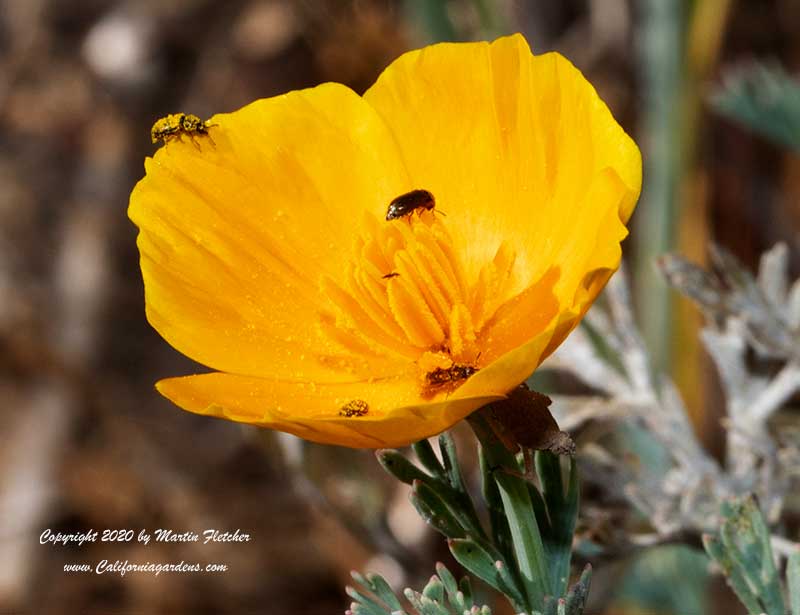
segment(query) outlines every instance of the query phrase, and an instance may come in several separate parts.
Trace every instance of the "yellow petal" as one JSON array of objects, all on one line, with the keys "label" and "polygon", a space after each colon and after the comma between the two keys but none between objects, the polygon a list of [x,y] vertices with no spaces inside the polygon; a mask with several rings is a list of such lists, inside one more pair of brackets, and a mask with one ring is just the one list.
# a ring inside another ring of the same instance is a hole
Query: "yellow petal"
[{"label": "yellow petal", "polygon": [[[215,373],[162,380],[156,385],[160,393],[188,411],[280,430],[316,442],[359,448],[400,447],[441,432],[484,405],[502,398],[512,389],[524,381],[541,361],[559,323],[558,305],[551,290],[558,277],[558,270],[554,268],[533,286],[501,308],[497,320],[486,330],[491,339],[480,340],[490,361],[455,390],[439,394],[434,399],[424,398],[415,366],[407,364],[395,378],[374,378],[364,382],[328,384],[313,382],[298,383],[262,378]],[[352,400],[364,400],[369,409],[365,416],[339,416],[340,411]],[[523,343],[514,335],[515,330],[523,335]]]},{"label": "yellow petal", "polygon": [[365,208],[382,217],[387,202],[408,188],[405,169],[390,135],[373,109],[344,85],[326,84],[315,88],[255,102],[236,112],[212,117],[208,134],[171,140],[146,162],[147,174],[131,194],[129,216],[140,227],[139,242],[149,322],[177,349],[197,361],[218,370],[293,380],[350,381],[380,372],[397,373],[396,357],[371,357],[369,361],[332,343],[330,336],[321,334],[318,322],[322,303],[319,280],[324,274],[342,280]]},{"label": "yellow petal", "polygon": [[598,210],[597,224],[600,230],[594,243],[578,244],[573,247],[569,257],[583,266],[574,268],[576,272],[584,274],[577,280],[577,286],[570,307],[561,311],[559,321],[549,345],[541,357],[542,361],[557,348],[580,321],[618,266],[621,258],[620,243],[627,234],[627,230],[620,222],[617,215],[618,207],[622,207],[622,202],[628,197],[617,174],[611,169],[607,169],[596,177],[586,195],[586,203],[606,203],[606,211]]},{"label": "yellow petal", "polygon": [[[440,44],[405,54],[389,66],[365,96],[392,129],[415,187],[432,191],[446,219],[471,280],[506,240],[516,254],[515,266],[526,273],[516,280],[515,294],[522,291],[554,265],[562,268],[556,294],[567,308],[573,304],[580,285],[592,267],[616,269],[620,251],[607,249],[607,242],[618,242],[640,192],[641,164],[639,151],[580,72],[558,53],[532,56],[524,38],[516,34],[490,43]],[[588,198],[609,173],[616,176],[615,191],[604,191],[602,202]],[[584,247],[599,245],[605,260],[584,257]],[[612,221],[607,215],[610,207],[615,208]]]},{"label": "yellow petal", "polygon": [[[322,385],[310,383],[294,383],[220,373],[207,374],[162,380],[156,385],[160,393],[188,411],[280,430],[315,442],[360,448],[400,447],[443,431],[481,406],[501,398],[501,393],[481,393],[468,397],[460,395],[431,404],[417,397],[418,384],[413,376],[367,383]],[[343,416],[339,413],[350,402],[356,400],[366,402],[367,413],[362,416]]]},{"label": "yellow petal", "polygon": [[[552,267],[545,276],[527,289],[503,304],[481,333],[478,343],[482,353],[481,358],[482,363],[491,363],[516,348],[540,335],[558,318],[560,306],[552,292],[554,285],[558,282],[560,271],[558,267]],[[521,383],[540,364],[544,356],[535,357],[528,352],[531,362],[527,367],[527,373],[517,384]]]}]

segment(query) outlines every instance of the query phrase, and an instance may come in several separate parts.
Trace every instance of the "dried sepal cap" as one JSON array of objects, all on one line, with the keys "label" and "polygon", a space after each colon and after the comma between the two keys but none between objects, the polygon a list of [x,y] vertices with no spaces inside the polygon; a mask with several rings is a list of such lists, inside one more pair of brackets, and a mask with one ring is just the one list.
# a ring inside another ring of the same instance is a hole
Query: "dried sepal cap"
[{"label": "dried sepal cap", "polygon": [[558,455],[574,455],[575,445],[568,433],[560,430],[549,409],[552,400],[547,396],[529,389],[527,385],[523,384],[516,388],[503,400],[491,403],[482,410],[483,415],[498,438],[509,451],[516,452],[520,447],[532,449],[549,451]]}]

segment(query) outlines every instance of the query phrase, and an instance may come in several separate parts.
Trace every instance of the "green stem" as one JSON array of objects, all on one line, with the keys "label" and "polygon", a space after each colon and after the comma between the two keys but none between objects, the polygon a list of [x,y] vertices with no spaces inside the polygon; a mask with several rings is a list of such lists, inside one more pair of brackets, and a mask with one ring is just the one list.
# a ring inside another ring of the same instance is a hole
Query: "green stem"
[{"label": "green stem", "polygon": [[643,332],[655,367],[662,371],[670,364],[670,345],[672,326],[669,310],[669,292],[662,279],[652,271],[655,258],[670,250],[674,243],[675,235],[678,186],[681,178],[681,167],[679,158],[681,127],[681,93],[684,80],[683,69],[683,39],[685,3],[681,0],[640,0],[641,22],[641,75],[644,87],[643,131],[645,135],[643,151],[645,183],[635,222],[639,233],[631,233],[636,245],[635,287],[640,314],[646,314],[648,318],[642,318]]}]

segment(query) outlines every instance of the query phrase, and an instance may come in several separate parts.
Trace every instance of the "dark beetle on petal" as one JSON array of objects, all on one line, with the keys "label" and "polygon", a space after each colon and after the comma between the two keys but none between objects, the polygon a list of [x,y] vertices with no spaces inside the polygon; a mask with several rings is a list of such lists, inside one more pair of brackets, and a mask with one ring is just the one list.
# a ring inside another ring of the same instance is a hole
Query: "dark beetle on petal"
[{"label": "dark beetle on petal", "polygon": [[447,369],[441,368],[437,368],[426,374],[426,381],[429,386],[439,386],[459,382],[468,378],[478,371],[478,368],[468,365],[454,364]]},{"label": "dark beetle on petal", "polygon": [[435,200],[433,194],[426,190],[417,189],[396,197],[389,205],[386,216],[387,221],[407,216],[420,209],[433,210],[435,206]]}]

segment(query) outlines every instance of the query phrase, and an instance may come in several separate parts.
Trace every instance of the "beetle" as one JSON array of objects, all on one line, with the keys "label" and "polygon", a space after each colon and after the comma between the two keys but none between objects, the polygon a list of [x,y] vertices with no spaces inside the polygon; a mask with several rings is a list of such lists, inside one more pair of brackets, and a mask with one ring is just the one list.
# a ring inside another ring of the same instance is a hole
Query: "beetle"
[{"label": "beetle", "polygon": [[419,210],[433,210],[435,206],[435,200],[433,194],[426,190],[420,189],[416,189],[401,195],[392,200],[389,204],[385,219],[388,221],[408,216]]},{"label": "beetle", "polygon": [[199,135],[208,135],[208,128],[213,125],[207,121],[203,121],[196,115],[181,113],[171,114],[157,120],[153,125],[151,129],[151,138],[153,143],[157,143],[160,139],[166,144],[170,138],[179,138],[185,134],[190,136],[197,146],[197,142],[193,140]]},{"label": "beetle", "polygon": [[367,415],[369,411],[369,406],[366,401],[359,399],[353,399],[340,408],[338,415],[340,416],[349,418],[354,417],[359,417]]},{"label": "beetle", "polygon": [[425,379],[429,387],[438,387],[459,382],[468,378],[478,371],[478,368],[469,365],[455,364],[446,369],[438,367],[426,374]]}]

